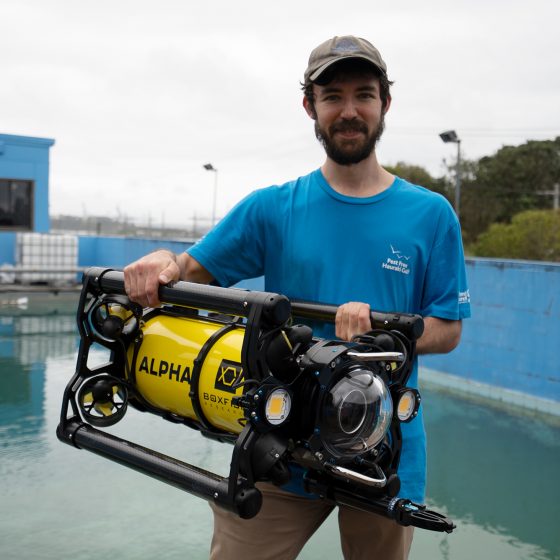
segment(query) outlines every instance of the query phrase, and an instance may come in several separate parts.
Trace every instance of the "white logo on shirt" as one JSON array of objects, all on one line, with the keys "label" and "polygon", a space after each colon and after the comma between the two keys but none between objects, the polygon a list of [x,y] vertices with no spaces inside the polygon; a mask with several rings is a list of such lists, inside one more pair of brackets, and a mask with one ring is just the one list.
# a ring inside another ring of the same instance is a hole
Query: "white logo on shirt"
[{"label": "white logo on shirt", "polygon": [[459,292],[458,303],[461,304],[465,304],[470,303],[470,294],[468,288],[467,290],[463,292]]},{"label": "white logo on shirt", "polygon": [[397,249],[390,243],[391,254],[381,266],[385,269],[394,271],[406,275],[410,274],[410,268],[408,262],[411,257],[404,255],[401,251]]},{"label": "white logo on shirt", "polygon": [[390,244],[390,247],[393,255],[394,255],[399,259],[403,259],[408,260],[412,257],[404,255],[398,250],[394,248],[392,244]]}]

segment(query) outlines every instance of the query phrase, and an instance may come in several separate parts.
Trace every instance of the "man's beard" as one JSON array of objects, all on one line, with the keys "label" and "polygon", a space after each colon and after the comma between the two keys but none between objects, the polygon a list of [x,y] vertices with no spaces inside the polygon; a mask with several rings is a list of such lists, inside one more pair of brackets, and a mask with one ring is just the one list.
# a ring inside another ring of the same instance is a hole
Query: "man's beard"
[{"label": "man's beard", "polygon": [[[323,146],[328,157],[336,163],[340,165],[349,165],[358,163],[370,156],[382,134],[384,129],[384,116],[382,113],[378,126],[368,135],[369,130],[366,124],[355,119],[348,121],[343,121],[332,125],[326,133],[320,126],[318,122],[319,121],[315,120],[315,133],[317,138]],[[336,132],[346,132],[349,131],[355,131],[364,133],[365,139],[362,143],[355,140],[335,140],[334,136]]]}]

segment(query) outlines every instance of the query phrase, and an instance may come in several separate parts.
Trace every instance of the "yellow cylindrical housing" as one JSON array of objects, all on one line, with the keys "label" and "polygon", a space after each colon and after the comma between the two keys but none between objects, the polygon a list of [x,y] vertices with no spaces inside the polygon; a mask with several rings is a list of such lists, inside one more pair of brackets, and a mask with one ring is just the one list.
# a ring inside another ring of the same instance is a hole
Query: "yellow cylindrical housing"
[{"label": "yellow cylindrical housing", "polygon": [[128,353],[129,363],[134,365],[135,384],[142,397],[153,407],[189,419],[198,420],[193,403],[193,390],[196,386],[196,360],[201,362],[198,389],[195,394],[205,419],[215,428],[237,434],[241,432],[245,423],[243,409],[232,404],[232,397],[243,395],[243,387],[234,387],[244,380],[241,359],[241,351],[245,329],[242,325],[236,325],[225,333],[219,333],[227,324],[204,318],[179,317],[160,314],[144,320],[141,330],[142,340],[134,361],[134,343],[130,347]]}]

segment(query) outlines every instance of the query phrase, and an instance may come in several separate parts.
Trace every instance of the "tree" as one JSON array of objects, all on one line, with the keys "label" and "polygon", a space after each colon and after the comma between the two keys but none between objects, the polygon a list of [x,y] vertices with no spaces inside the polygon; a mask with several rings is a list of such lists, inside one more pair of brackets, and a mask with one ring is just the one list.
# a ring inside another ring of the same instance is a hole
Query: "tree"
[{"label": "tree", "polygon": [[491,225],[487,231],[480,235],[477,241],[472,247],[474,254],[478,256],[551,261],[560,262],[560,210],[530,210],[515,215],[510,224],[496,223]]},{"label": "tree", "polygon": [[462,191],[462,224],[466,241],[473,241],[494,222],[509,223],[514,215],[529,209],[551,209],[551,199],[539,193],[553,190],[554,184],[560,182],[560,136],[554,140],[540,141],[531,141],[519,146],[505,146],[492,156],[483,157],[476,163],[470,162],[465,165],[471,165],[471,175],[464,181]]},{"label": "tree", "polygon": [[453,184],[446,177],[436,178],[432,177],[429,172],[420,166],[408,164],[403,162],[398,162],[393,166],[384,166],[387,171],[404,179],[414,184],[422,186],[428,189],[441,194],[449,200],[453,192]]}]

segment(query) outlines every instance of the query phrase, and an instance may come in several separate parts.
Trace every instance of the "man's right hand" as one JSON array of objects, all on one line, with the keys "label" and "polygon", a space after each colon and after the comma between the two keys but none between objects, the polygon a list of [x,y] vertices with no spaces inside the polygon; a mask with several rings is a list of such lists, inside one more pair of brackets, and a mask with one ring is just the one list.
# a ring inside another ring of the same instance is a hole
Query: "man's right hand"
[{"label": "man's right hand", "polygon": [[371,310],[369,304],[360,302],[348,302],[338,307],[335,320],[336,336],[342,340],[347,341],[351,341],[353,337],[371,331]]},{"label": "man's right hand", "polygon": [[159,286],[168,284],[179,280],[181,276],[181,270],[175,254],[167,250],[159,250],[145,256],[125,267],[124,272],[125,289],[128,296],[131,300],[136,302],[144,307],[156,307],[161,304],[158,293]]}]

